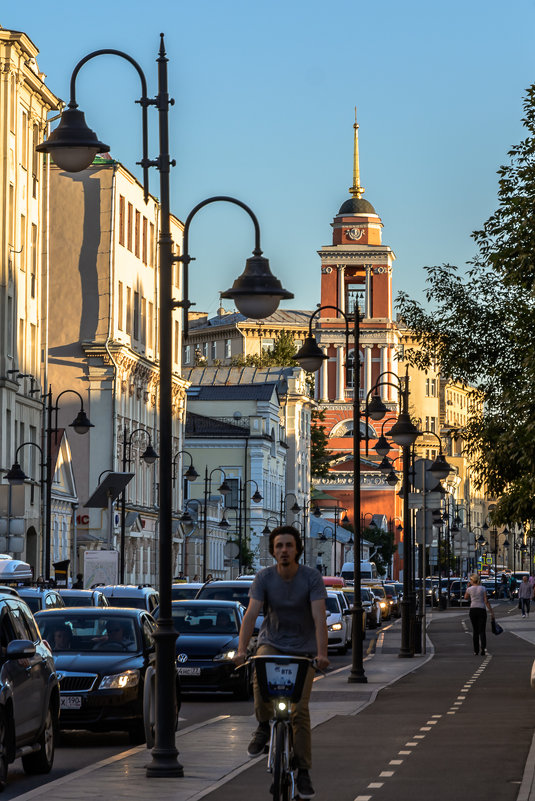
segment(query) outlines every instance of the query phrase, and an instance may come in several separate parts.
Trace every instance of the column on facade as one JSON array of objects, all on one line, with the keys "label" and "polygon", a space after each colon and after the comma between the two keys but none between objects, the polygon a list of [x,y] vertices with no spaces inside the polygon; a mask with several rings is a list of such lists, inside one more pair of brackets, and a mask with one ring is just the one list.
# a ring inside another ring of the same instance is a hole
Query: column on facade
[{"label": "column on facade", "polygon": [[[329,401],[328,373],[328,368],[329,360],[325,359],[322,363],[320,377],[320,401],[326,403]],[[328,347],[325,352],[328,354]]]},{"label": "column on facade", "polygon": [[341,345],[335,345],[336,353],[336,398],[335,402],[345,402],[345,381],[344,358],[344,347]]},{"label": "column on facade", "polygon": [[346,312],[345,293],[345,265],[337,265],[338,275],[338,299],[337,304],[339,308],[344,312]]},{"label": "column on facade", "polygon": [[372,345],[364,345],[364,398],[366,398],[372,386]]},{"label": "column on facade", "polygon": [[372,318],[372,307],[371,288],[372,284],[371,277],[372,265],[368,264],[365,267],[365,308],[364,312],[366,318]]},{"label": "column on facade", "polygon": [[[380,374],[385,373],[388,369],[388,346],[380,346]],[[390,399],[390,387],[386,384],[381,385],[381,395],[382,399],[386,401]],[[391,377],[385,375],[384,380],[386,381],[390,381]]]}]

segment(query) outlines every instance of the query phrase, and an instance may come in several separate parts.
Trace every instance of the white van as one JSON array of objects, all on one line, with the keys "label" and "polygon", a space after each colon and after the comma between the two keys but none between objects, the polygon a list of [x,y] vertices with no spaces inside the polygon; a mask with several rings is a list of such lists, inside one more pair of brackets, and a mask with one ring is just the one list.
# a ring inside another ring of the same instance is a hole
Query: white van
[{"label": "white van", "polygon": [[[360,565],[361,571],[361,580],[370,581],[374,581],[378,580],[378,576],[376,566],[374,562],[365,561],[361,561]],[[348,582],[353,583],[354,577],[354,562],[347,562],[342,565],[341,576]]]}]

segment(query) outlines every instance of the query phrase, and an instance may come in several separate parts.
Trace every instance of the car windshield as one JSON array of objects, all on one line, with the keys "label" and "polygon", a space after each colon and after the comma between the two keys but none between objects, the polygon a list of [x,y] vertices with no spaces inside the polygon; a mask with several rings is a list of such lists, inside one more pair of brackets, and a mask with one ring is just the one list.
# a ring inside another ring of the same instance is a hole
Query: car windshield
[{"label": "car windshield", "polygon": [[365,588],[361,588],[361,600],[366,601],[370,601],[371,603],[371,594],[369,590]]},{"label": "car windshield", "polygon": [[238,635],[239,625],[236,609],[230,606],[208,605],[190,605],[184,603],[179,605],[174,605],[172,611],[173,625],[177,633],[190,635],[223,634]]},{"label": "car windshield", "polygon": [[42,600],[40,596],[35,595],[27,596],[24,594],[22,594],[23,599],[27,604],[32,612],[35,613],[39,611],[42,607]]},{"label": "car windshield", "polygon": [[172,585],[172,600],[194,599],[196,595],[199,591],[199,586],[191,586],[186,584],[180,585]]},{"label": "car windshield", "polygon": [[217,581],[212,584],[206,585],[198,592],[197,599],[236,601],[247,607],[249,600],[249,590],[250,584],[244,582],[242,586],[236,587],[219,587]]},{"label": "car windshield", "polygon": [[65,605],[68,607],[92,606],[92,599],[91,595],[87,595],[62,595]]},{"label": "car windshield", "polygon": [[144,597],[128,597],[112,596],[108,596],[108,605],[115,607],[123,607],[139,609],[146,609],[146,601]]},{"label": "car windshield", "polygon": [[327,611],[331,613],[340,614],[340,610],[338,600],[334,597],[328,596],[326,600],[326,607]]},{"label": "car windshield", "polygon": [[98,615],[74,615],[66,614],[50,616],[40,615],[39,624],[43,636],[51,646],[53,652],[66,651],[73,651],[79,653],[97,651],[117,652],[134,651],[138,650],[138,639],[133,619],[129,617]]}]

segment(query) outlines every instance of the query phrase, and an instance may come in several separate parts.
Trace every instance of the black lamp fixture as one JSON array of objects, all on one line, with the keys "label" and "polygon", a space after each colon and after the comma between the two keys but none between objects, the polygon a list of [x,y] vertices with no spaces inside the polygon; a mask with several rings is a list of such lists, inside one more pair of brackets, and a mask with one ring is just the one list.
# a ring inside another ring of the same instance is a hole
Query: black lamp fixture
[{"label": "black lamp fixture", "polygon": [[394,442],[401,447],[413,445],[418,437],[420,432],[412,422],[408,413],[404,412],[401,412],[394,426],[390,429],[389,433]]},{"label": "black lamp fixture", "polygon": [[12,485],[19,485],[23,484],[27,479],[28,481],[28,476],[24,472],[18,462],[14,462],[12,466],[6,475],[7,481]]}]

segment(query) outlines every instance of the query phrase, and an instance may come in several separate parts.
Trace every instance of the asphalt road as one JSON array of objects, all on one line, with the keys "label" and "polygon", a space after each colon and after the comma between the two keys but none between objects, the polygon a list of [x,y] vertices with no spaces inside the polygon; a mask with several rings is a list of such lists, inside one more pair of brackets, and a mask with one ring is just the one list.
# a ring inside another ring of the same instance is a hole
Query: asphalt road
[{"label": "asphalt road", "polygon": [[[3,800],[12,799],[41,785],[87,766],[121,753],[132,748],[127,734],[122,732],[102,733],[92,733],[84,731],[62,732],[60,746],[57,748],[53,768],[50,774],[43,776],[28,776],[24,773],[20,758],[9,767],[8,784],[1,796]],[[212,696],[197,694],[188,694],[183,697],[180,718],[180,727],[184,728],[224,714],[241,715],[249,716],[253,714],[253,701],[236,701],[229,695]],[[331,656],[332,670],[348,663],[350,656]],[[373,636],[367,640],[367,647],[371,647],[377,632],[373,632]]]},{"label": "asphalt road", "polygon": [[[379,693],[374,703],[354,717],[337,717],[313,730],[313,775],[317,801],[485,801],[516,801],[533,733],[533,692],[528,683],[534,654],[533,645],[507,632],[498,637],[488,634],[489,658],[474,656],[467,615],[435,615],[435,616],[429,632],[436,649],[435,657],[425,665]],[[269,799],[269,778],[262,761],[206,797],[206,801],[250,801],[251,796]]]}]

